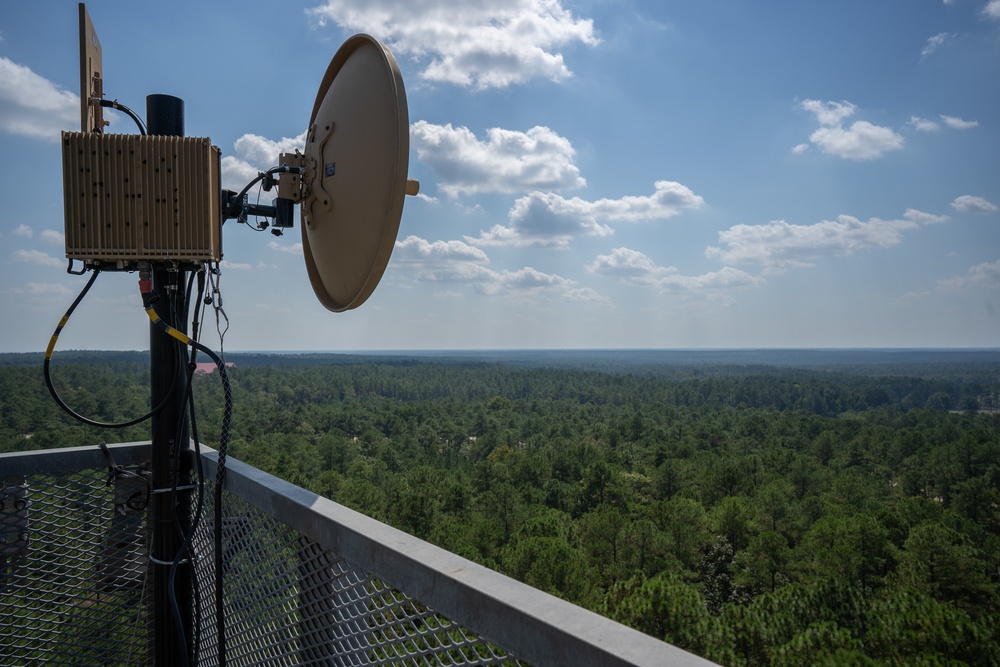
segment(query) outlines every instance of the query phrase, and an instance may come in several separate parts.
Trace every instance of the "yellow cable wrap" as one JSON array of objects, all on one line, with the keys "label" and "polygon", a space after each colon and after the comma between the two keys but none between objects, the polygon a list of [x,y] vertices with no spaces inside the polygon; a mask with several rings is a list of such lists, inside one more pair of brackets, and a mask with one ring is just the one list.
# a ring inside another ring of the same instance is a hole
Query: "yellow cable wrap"
[{"label": "yellow cable wrap", "polygon": [[69,315],[65,314],[61,319],[49,341],[45,355],[45,359],[50,361],[57,340],[62,329],[69,319]]},{"label": "yellow cable wrap", "polygon": [[164,323],[152,307],[147,307],[146,311],[152,323],[164,329],[166,333],[173,337],[185,345],[191,345],[191,339],[184,333]]}]

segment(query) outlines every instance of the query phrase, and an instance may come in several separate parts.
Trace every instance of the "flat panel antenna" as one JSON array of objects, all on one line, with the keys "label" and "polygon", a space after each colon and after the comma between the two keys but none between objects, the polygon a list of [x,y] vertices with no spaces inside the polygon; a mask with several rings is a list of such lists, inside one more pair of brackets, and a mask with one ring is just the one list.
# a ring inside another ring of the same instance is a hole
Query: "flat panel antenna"
[{"label": "flat panel antenna", "polygon": [[79,3],[79,15],[80,73],[81,131],[85,133],[92,132],[102,133],[106,124],[103,118],[103,111],[98,100],[103,99],[102,58],[101,45],[95,29],[84,3]]}]

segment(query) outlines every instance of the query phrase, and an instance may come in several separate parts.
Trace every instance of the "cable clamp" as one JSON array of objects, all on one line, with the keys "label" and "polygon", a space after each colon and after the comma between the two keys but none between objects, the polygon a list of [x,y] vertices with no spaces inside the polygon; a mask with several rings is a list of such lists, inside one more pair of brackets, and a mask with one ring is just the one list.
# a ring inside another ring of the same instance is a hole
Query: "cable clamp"
[{"label": "cable clamp", "polygon": [[124,466],[117,464],[109,449],[104,441],[100,441],[98,445],[102,451],[107,460],[108,466],[108,471],[109,475],[106,481],[106,486],[111,486],[115,480],[121,476],[125,475],[128,471],[125,470]]}]

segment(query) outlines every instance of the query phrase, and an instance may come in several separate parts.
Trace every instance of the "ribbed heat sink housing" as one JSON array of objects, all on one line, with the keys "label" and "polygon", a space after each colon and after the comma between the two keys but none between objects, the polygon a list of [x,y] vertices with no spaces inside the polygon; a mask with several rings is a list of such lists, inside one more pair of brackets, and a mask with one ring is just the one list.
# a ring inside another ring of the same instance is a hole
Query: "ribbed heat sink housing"
[{"label": "ribbed heat sink housing", "polygon": [[124,265],[135,260],[189,262],[217,261],[221,259],[220,172],[220,152],[208,138],[160,136],[119,135],[72,132],[62,132],[66,256],[71,259]]}]

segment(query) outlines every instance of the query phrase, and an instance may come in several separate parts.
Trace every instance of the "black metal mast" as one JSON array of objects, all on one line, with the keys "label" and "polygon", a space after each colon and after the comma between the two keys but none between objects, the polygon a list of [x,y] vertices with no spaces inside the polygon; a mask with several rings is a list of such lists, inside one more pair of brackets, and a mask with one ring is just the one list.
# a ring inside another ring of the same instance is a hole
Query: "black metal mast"
[{"label": "black metal mast", "polygon": [[[152,609],[151,613],[154,665],[180,665],[189,663],[188,651],[192,641],[192,564],[185,553],[170,583],[172,564],[183,544],[185,535],[190,528],[191,444],[184,410],[188,388],[187,348],[151,323],[150,342],[151,402],[154,407],[166,400],[164,408],[152,416],[151,424],[153,488],[151,530]],[[186,334],[188,309],[185,292],[187,271],[181,266],[154,263],[152,272],[153,290],[160,297],[154,308],[160,318],[168,325]],[[184,136],[184,100],[168,95],[148,95],[147,100],[147,130],[149,135]],[[170,491],[176,485],[180,489],[175,493]]]}]

